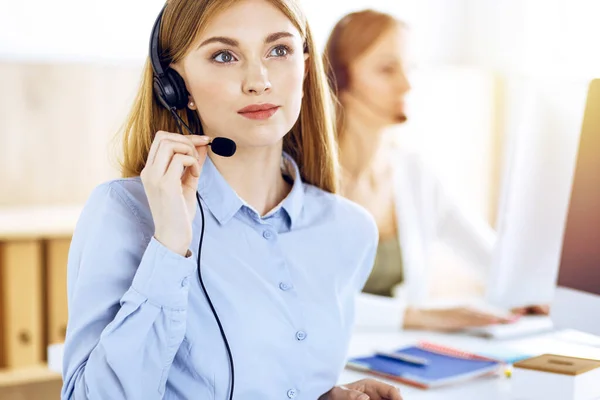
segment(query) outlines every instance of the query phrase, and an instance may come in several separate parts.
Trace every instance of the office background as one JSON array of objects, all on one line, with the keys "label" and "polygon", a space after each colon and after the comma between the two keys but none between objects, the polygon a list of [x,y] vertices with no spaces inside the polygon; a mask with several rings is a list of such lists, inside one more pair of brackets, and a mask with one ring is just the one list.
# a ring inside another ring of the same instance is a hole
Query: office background
[{"label": "office background", "polygon": [[[32,0],[0,1],[0,217],[1,269],[0,368],[28,366],[46,360],[45,345],[62,340],[66,318],[63,271],[69,225],[95,185],[118,175],[116,158],[119,147],[113,140],[133,98],[146,52],[149,32],[163,0],[50,1]],[[413,91],[408,98],[409,122],[391,132],[404,144],[421,152],[462,205],[495,226],[506,180],[515,175],[506,173],[515,148],[539,141],[539,160],[569,164],[571,155],[562,156],[561,149],[576,147],[587,83],[600,72],[600,56],[596,41],[600,34],[600,2],[593,0],[356,0],[336,1],[302,0],[321,51],[329,32],[337,20],[346,13],[368,7],[392,13],[408,23]],[[451,287],[433,284],[438,296],[481,292],[481,284],[441,249],[438,259],[438,282],[453,280]],[[526,174],[530,165],[520,162],[516,174]],[[23,309],[10,308],[17,301]],[[542,182],[549,191],[552,182]]]}]

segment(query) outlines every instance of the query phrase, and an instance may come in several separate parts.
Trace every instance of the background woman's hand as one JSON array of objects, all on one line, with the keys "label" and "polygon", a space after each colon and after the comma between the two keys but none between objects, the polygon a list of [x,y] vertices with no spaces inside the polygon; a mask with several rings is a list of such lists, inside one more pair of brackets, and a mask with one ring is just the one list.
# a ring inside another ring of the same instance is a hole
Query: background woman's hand
[{"label": "background woman's hand", "polygon": [[207,146],[210,139],[205,136],[185,135],[160,131],[155,136],[151,146],[145,166],[140,175],[147,196],[155,227],[154,237],[166,247],[182,256],[186,255],[192,240],[192,224],[196,211],[196,191],[203,164],[207,155]]},{"label": "background woman's hand", "polygon": [[327,393],[321,396],[318,400],[402,400],[399,389],[394,386],[372,379],[365,379],[342,386],[335,387]]},{"label": "background woman's hand", "polygon": [[547,304],[543,304],[541,305],[534,305],[523,307],[518,307],[511,310],[514,313],[520,315],[549,315],[550,311],[550,306]]},{"label": "background woman's hand", "polygon": [[443,309],[421,309],[409,307],[405,313],[404,324],[404,328],[409,329],[416,329],[446,332],[454,332],[469,328],[480,327],[497,324],[504,324],[513,322],[519,319],[517,315],[510,318],[505,317],[468,307],[459,307]]}]

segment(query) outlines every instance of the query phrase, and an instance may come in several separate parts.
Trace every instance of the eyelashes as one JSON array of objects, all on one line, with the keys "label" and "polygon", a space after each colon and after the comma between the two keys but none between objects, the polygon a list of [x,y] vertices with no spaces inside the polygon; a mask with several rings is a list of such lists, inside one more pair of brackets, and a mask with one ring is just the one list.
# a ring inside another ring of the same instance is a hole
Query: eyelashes
[{"label": "eyelashes", "polygon": [[[211,57],[211,60],[219,64],[227,64],[231,63],[234,58],[232,53],[228,51],[220,51]],[[221,60],[218,59],[221,58]]]},{"label": "eyelashes", "polygon": [[[238,61],[230,50],[222,50],[213,54],[210,58],[211,61],[217,64],[231,64]],[[292,48],[286,45],[281,44],[276,46],[270,51],[269,56],[270,57],[280,58],[285,59],[294,53]]]}]

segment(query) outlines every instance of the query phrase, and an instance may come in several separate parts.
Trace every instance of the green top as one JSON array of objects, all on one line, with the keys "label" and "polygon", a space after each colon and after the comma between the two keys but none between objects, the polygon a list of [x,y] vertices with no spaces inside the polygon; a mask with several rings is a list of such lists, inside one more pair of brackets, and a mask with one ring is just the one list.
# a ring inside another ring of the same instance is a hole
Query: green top
[{"label": "green top", "polygon": [[402,283],[404,278],[403,271],[402,258],[400,244],[397,236],[394,236],[379,242],[373,269],[363,289],[364,292],[372,294],[391,297],[393,288],[398,284]]}]

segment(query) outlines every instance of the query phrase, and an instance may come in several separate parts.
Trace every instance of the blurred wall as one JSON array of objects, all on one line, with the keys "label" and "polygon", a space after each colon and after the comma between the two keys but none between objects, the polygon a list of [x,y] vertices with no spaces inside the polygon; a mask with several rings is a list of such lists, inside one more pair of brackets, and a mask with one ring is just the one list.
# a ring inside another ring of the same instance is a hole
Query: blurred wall
[{"label": "blurred wall", "polygon": [[0,63],[0,107],[3,115],[0,119],[0,167],[1,175],[0,206],[78,205],[84,202],[93,188],[100,182],[118,175],[117,151],[112,140],[127,112],[139,79],[139,68],[130,66],[116,66],[93,64],[6,61]]},{"label": "blurred wall", "polygon": [[[146,54],[150,29],[163,0],[83,2],[71,0],[10,2],[3,0],[6,12],[0,15],[0,82],[6,89],[0,93],[0,105],[8,110],[8,117],[0,122],[0,165],[4,171],[0,184],[5,188],[0,195],[0,206],[15,205],[77,204],[83,202],[93,187],[103,180],[116,176],[115,152],[111,140],[125,117],[139,79],[138,75]],[[494,160],[480,155],[488,153],[492,133],[489,118],[490,77],[472,68],[463,70],[444,67],[461,64],[465,57],[467,1],[425,0],[421,1],[353,0],[334,2],[303,0],[320,51],[324,46],[330,30],[338,19],[349,12],[368,7],[390,12],[408,23],[411,63],[418,65],[414,85],[415,106],[411,126],[415,137],[428,138],[421,142],[420,151],[434,159],[447,180],[467,205],[488,216],[491,210],[489,165]],[[471,121],[469,107],[481,103],[484,111]],[[454,142],[453,151],[440,153],[440,144]],[[462,104],[452,100],[459,91],[463,90]],[[480,174],[464,175],[467,170],[480,170]],[[472,168],[472,162],[485,165],[478,169]]]},{"label": "blurred wall", "polygon": [[[581,102],[590,80],[600,76],[600,53],[597,49],[597,41],[600,36],[600,25],[597,20],[600,13],[600,1],[592,0],[466,0],[467,26],[464,62],[495,72],[498,80],[497,132],[502,145],[497,175],[499,179],[497,198],[506,197],[511,186],[509,170],[517,152],[529,147],[537,132],[526,127],[545,125],[551,122],[555,127],[572,127],[561,130],[556,128],[553,132],[568,140],[578,140],[583,109]],[[539,147],[535,156],[541,159],[551,159],[554,155]],[[519,164],[511,174],[530,173],[527,164]],[[547,186],[536,188],[546,194]]]},{"label": "blurred wall", "polygon": [[[102,60],[139,62],[146,56],[148,37],[155,18],[165,0],[106,0],[102,1],[56,0],[49,2],[42,0],[1,0],[0,5],[3,11],[0,15],[0,58],[12,58],[42,60],[80,60],[87,61]],[[410,24],[414,55],[419,63],[438,64],[461,62],[464,57],[464,44],[467,34],[467,0],[370,0],[323,1],[319,0],[300,0],[307,14],[317,42],[322,49],[330,30],[338,19],[349,12],[365,8],[373,8],[391,13]]]},{"label": "blurred wall", "polygon": [[[349,12],[368,7],[390,12],[408,23],[411,63],[416,65],[414,98],[428,96],[432,103],[439,103],[438,98],[450,99],[446,93],[436,93],[433,87],[443,75],[450,80],[447,67],[466,66],[474,73],[471,77],[459,72],[467,86],[485,74],[491,74],[493,93],[483,106],[491,102],[492,112],[482,111],[493,122],[480,124],[480,137],[469,136],[470,142],[458,145],[464,137],[456,137],[454,151],[440,153],[438,139],[422,144],[420,151],[435,161],[451,188],[460,193],[473,186],[485,186],[488,194],[472,193],[463,196],[493,223],[499,191],[499,181],[504,172],[510,148],[522,119],[523,97],[532,80],[544,78],[548,81],[577,78],[585,80],[600,71],[600,52],[595,51],[595,40],[600,34],[600,25],[596,21],[600,6],[597,0],[402,0],[347,0],[343,2],[325,2],[318,0],[301,0],[311,23],[318,46],[322,49],[331,28],[340,17]],[[59,0],[48,2],[37,0],[10,1],[0,0],[0,61],[4,60],[2,68],[11,72],[0,77],[7,90],[0,93],[0,101],[12,110],[7,120],[0,122],[1,159],[10,176],[3,172],[1,184],[14,191],[14,184],[34,168],[44,183],[50,185],[48,176],[25,160],[17,160],[14,151],[29,147],[34,160],[48,166],[58,162],[39,158],[35,143],[64,150],[67,132],[73,132],[72,146],[89,136],[97,152],[92,154],[90,182],[109,175],[110,168],[100,164],[107,137],[115,131],[130,102],[130,91],[137,83],[136,72],[145,58],[149,32],[163,0],[93,1]],[[416,134],[430,135],[445,128],[418,117],[422,124],[412,123]],[[473,140],[480,144],[487,143],[494,149],[489,160],[473,155]],[[0,204],[31,198],[27,189],[23,195],[2,194]],[[473,112],[464,116],[463,123],[474,127],[481,116]],[[60,111],[72,106],[81,118],[68,120]],[[484,169],[485,176],[465,178],[466,169]],[[435,115],[439,111],[418,100],[423,108],[415,112]],[[63,198],[79,202],[82,194],[62,191]],[[40,118],[47,134],[37,137],[40,128],[33,122]],[[79,85],[72,93],[68,76],[72,73]],[[61,195],[50,195],[45,201],[62,203]],[[474,106],[477,100],[464,97],[454,99]],[[456,82],[454,94],[459,95],[461,82]],[[19,132],[25,131],[34,133],[23,139]],[[64,176],[67,181],[75,172],[71,171]],[[22,74],[16,72],[24,61]],[[63,132],[56,139],[54,131]],[[38,138],[31,147],[31,137]],[[84,183],[81,192],[89,189]],[[79,153],[89,152],[77,147]],[[456,131],[456,124],[449,129]]]}]

